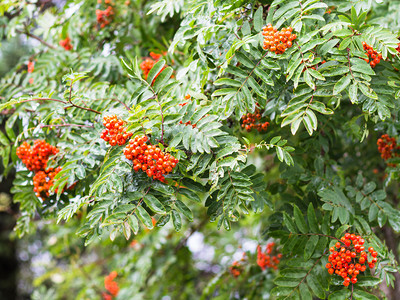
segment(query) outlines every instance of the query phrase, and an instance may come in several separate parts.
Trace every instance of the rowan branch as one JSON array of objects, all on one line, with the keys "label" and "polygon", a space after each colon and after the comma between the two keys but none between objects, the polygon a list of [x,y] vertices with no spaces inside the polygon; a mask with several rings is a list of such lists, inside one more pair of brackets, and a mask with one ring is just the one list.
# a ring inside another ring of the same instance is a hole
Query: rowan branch
[{"label": "rowan branch", "polygon": [[27,36],[37,40],[44,45],[52,49],[56,49],[56,47],[50,44],[39,37],[33,34],[26,30],[27,31],[21,31],[23,30],[16,29],[17,32],[23,34],[27,35]]},{"label": "rowan branch", "polygon": [[93,109],[84,107],[73,103],[58,99],[48,98],[32,98],[34,99],[29,99],[18,101],[16,104],[33,101],[50,101],[59,102],[65,104],[71,103],[70,104],[72,105],[69,107],[74,107],[93,112],[97,114],[101,114],[102,113]]},{"label": "rowan branch", "polygon": [[87,125],[73,124],[61,124],[45,125],[41,124],[40,127],[40,128],[51,127],[81,127],[92,128],[95,126],[91,125]]}]

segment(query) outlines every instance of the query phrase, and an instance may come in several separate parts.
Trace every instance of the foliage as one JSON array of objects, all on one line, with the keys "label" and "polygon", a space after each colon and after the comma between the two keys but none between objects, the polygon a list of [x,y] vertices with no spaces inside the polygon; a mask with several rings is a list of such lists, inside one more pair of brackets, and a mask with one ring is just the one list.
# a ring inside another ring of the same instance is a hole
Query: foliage
[{"label": "foliage", "polygon": [[[391,1],[179,1],[98,1],[68,0],[63,7],[39,7],[41,2],[7,1],[0,4],[0,17],[6,40],[21,35],[39,42],[29,57],[25,56],[0,81],[2,119],[5,131],[0,131],[0,151],[4,176],[16,173],[12,190],[14,203],[19,203],[20,215],[15,230],[19,237],[33,233],[45,219],[48,234],[66,242],[48,245],[50,252],[66,261],[68,266],[61,282],[46,290],[46,281],[61,268],[56,265],[35,282],[35,298],[58,298],[67,289],[71,299],[101,298],[104,275],[117,269],[120,289],[117,299],[140,299],[169,297],[187,299],[196,294],[202,298],[305,299],[376,299],[384,296],[377,286],[383,282],[393,286],[398,267],[396,254],[398,249],[389,249],[381,228],[400,233],[399,203],[396,199],[399,175],[398,157],[390,158],[387,169],[377,150],[376,141],[383,134],[399,138],[400,70],[397,33],[400,27],[384,17],[393,12]],[[245,249],[249,260],[238,277],[229,274],[229,263],[219,264],[218,258],[208,264],[219,266],[220,272],[195,267],[196,257],[192,256],[185,242],[196,232],[207,232],[219,256],[224,256],[224,242],[238,244],[232,230],[264,245],[267,239],[275,239],[283,256],[278,271],[263,270],[255,263],[256,249]],[[180,160],[164,182],[151,179],[142,171],[135,172],[124,154],[124,146],[110,146],[101,139],[103,117],[113,114],[124,120],[133,136],[146,135],[152,144]],[[359,276],[357,284],[344,288],[341,278],[329,275],[325,267],[329,248],[346,232],[357,233],[379,253],[377,267]],[[42,139],[60,149],[48,162],[48,167],[62,167],[55,177],[51,197],[39,199],[33,191],[33,175],[17,158],[16,149],[22,142]],[[297,35],[292,47],[280,54],[264,50],[262,29],[268,23],[279,29],[290,26]],[[241,127],[241,116],[258,110],[269,123],[267,132],[246,132]],[[383,56],[381,62],[373,68],[367,61],[363,41]],[[151,52],[162,54],[145,77],[139,65]],[[104,10],[113,7],[108,24],[98,23],[95,10]],[[58,45],[68,37],[72,47],[71,51]],[[27,61],[34,61],[34,71],[27,73]],[[85,251],[96,253],[97,261],[93,262]],[[106,271],[99,266],[99,260],[108,266]]]}]

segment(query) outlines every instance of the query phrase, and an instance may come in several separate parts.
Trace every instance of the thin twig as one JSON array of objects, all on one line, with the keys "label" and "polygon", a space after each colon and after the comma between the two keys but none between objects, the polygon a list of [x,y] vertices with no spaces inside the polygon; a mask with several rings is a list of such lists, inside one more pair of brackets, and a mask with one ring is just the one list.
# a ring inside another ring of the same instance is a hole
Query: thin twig
[{"label": "thin twig", "polygon": [[40,127],[40,128],[51,127],[83,127],[92,128],[95,126],[91,125],[87,125],[73,124],[59,124],[49,125],[45,125],[41,124]]},{"label": "thin twig", "polygon": [[110,99],[118,102],[124,105],[127,110],[130,111],[131,110],[128,106],[127,104],[120,100],[115,98],[112,98]]},{"label": "thin twig", "polygon": [[73,83],[72,80],[71,80],[69,92],[69,98],[68,100],[70,104],[74,107],[75,107],[85,110],[93,112],[99,114],[101,114],[101,112],[94,110],[88,107],[84,107],[79,105],[74,104],[72,101],[72,87]]},{"label": "thin twig", "polygon": [[52,49],[56,49],[56,47],[50,44],[39,37],[27,31],[23,31],[18,29],[16,29],[17,32],[23,34],[24,34],[30,37],[39,41],[39,42]]},{"label": "thin twig", "polygon": [[34,99],[29,99],[18,101],[16,104],[27,102],[34,101],[52,101],[59,102],[65,104],[67,104],[67,102],[59,99],[47,98],[32,98]]},{"label": "thin twig", "polygon": [[[14,104],[16,104],[33,101],[52,101],[59,102],[64,104],[68,104],[69,103],[63,100],[50,98],[32,98],[34,99],[29,99],[18,101],[18,102]],[[101,114],[101,112],[94,110],[90,108],[86,108],[79,105],[77,105],[71,102],[71,106],[74,107],[89,111],[99,114]]]},{"label": "thin twig", "polygon": [[233,29],[232,33],[233,32],[237,39],[242,40]]},{"label": "thin twig", "polygon": [[352,282],[351,296],[350,300],[354,299],[353,298],[353,295],[354,285]]},{"label": "thin twig", "polygon": [[353,80],[356,80],[354,76],[351,68],[350,59],[350,50],[351,49],[347,48],[347,55],[349,70],[351,74],[351,75],[353,78]]}]

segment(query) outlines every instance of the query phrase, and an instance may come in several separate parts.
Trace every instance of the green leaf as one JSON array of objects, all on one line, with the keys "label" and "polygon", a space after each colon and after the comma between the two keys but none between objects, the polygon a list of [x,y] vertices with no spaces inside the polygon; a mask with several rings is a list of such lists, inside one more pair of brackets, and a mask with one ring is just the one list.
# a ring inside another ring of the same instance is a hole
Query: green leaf
[{"label": "green leaf", "polygon": [[240,81],[228,78],[220,78],[214,82],[214,85],[218,86],[222,85],[226,85],[235,87],[239,87],[243,84]]},{"label": "green leaf", "polygon": [[165,65],[165,60],[162,59],[156,63],[152,68],[148,74],[146,81],[151,85],[154,79],[160,72],[164,67]]},{"label": "green leaf", "polygon": [[340,37],[346,37],[351,35],[352,33],[353,32],[349,29],[340,29],[333,32],[334,37],[335,36]]},{"label": "green leaf", "polygon": [[287,296],[293,292],[293,288],[287,287],[281,287],[280,286],[273,288],[271,291],[271,296],[274,297],[278,298],[280,297]]},{"label": "green leaf", "polygon": [[307,117],[308,117],[311,124],[312,129],[315,130],[317,129],[318,121],[316,116],[313,111],[308,109],[308,110],[305,111]]},{"label": "green leaf", "polygon": [[281,140],[281,136],[276,136],[272,138],[270,142],[270,144],[274,144],[273,145],[277,143],[277,142]]},{"label": "green leaf", "polygon": [[298,129],[300,124],[303,119],[302,118],[298,118],[298,119],[294,121],[291,125],[291,132],[294,136],[295,135]]},{"label": "green leaf", "polygon": [[365,188],[363,188],[365,195],[366,193],[366,195],[371,193],[372,192],[376,189],[376,183],[372,181],[368,183],[363,187]]},{"label": "green leaf", "polygon": [[4,146],[8,146],[10,143],[10,142],[6,136],[1,130],[0,133],[0,143],[4,145]]},{"label": "green leaf", "polygon": [[340,44],[338,48],[339,50],[343,50],[347,48],[350,44],[352,42],[352,38],[350,37],[348,37],[344,39],[343,40]]},{"label": "green leaf", "polygon": [[283,214],[284,223],[287,228],[288,228],[289,232],[293,233],[297,233],[297,228],[296,230],[295,224],[290,216],[285,212]]},{"label": "green leaf", "polygon": [[193,221],[193,214],[189,207],[187,206],[186,205],[186,204],[179,200],[176,200],[175,203],[176,208],[190,221]]},{"label": "green leaf", "polygon": [[353,299],[358,300],[379,300],[378,296],[377,298],[376,296],[364,291],[356,289],[353,293]]},{"label": "green leaf", "polygon": [[[196,193],[191,190],[182,188],[181,188],[177,191],[181,194],[185,196],[189,199],[196,202],[201,202],[200,198]],[[188,187],[189,187],[187,183],[184,184]]]},{"label": "green leaf", "polygon": [[248,56],[247,56],[241,52],[236,52],[236,54],[235,54],[238,61],[239,62],[245,66],[249,68],[254,68],[255,66],[254,62],[249,59]]},{"label": "green leaf", "polygon": [[167,82],[171,77],[173,73],[173,69],[170,67],[168,67],[165,69],[157,76],[153,86],[153,88],[157,94],[160,90],[162,90],[163,89]]},{"label": "green leaf", "polygon": [[342,289],[340,290],[335,292],[329,295],[328,300],[338,300],[349,299],[350,297],[351,292],[347,289]]},{"label": "green leaf", "polygon": [[349,227],[349,225],[345,224],[347,225],[343,225],[341,226],[336,230],[335,235],[337,238],[341,238],[344,233]]},{"label": "green leaf", "polygon": [[358,86],[361,92],[366,96],[372,99],[378,99],[378,97],[374,90],[373,90],[369,87],[364,84],[360,83],[359,82]]},{"label": "green leaf", "polygon": [[296,224],[299,230],[303,233],[308,233],[308,229],[306,223],[304,219],[304,217],[300,209],[294,204],[293,207],[293,213]]},{"label": "green leaf", "polygon": [[312,203],[310,201],[310,203],[307,210],[308,225],[309,225],[311,231],[315,233],[319,233],[319,230],[317,218],[315,214],[315,211]]},{"label": "green leaf", "polygon": [[377,217],[379,209],[377,205],[373,204],[375,205],[371,205],[369,209],[368,214],[369,222],[370,222],[374,221]]},{"label": "green leaf", "polygon": [[233,95],[234,94],[237,92],[237,89],[233,88],[224,88],[222,89],[217,90],[210,96],[214,97],[226,95],[231,94]]},{"label": "green leaf", "polygon": [[304,259],[306,260],[310,259],[314,252],[319,240],[319,237],[316,235],[312,235],[308,240],[305,247],[304,252]]},{"label": "green leaf", "polygon": [[304,81],[307,83],[310,88],[314,90],[316,86],[315,85],[314,81],[313,81],[309,71],[307,68],[303,74]]},{"label": "green leaf", "polygon": [[138,220],[135,215],[130,215],[128,218],[128,222],[132,229],[135,235],[136,234],[137,234],[139,230],[139,224]]},{"label": "green leaf", "polygon": [[150,216],[147,212],[142,206],[138,206],[136,210],[136,213],[139,219],[148,229],[152,229],[153,227],[153,225],[152,220]]},{"label": "green leaf", "polygon": [[321,55],[323,55],[327,53],[331,50],[332,50],[335,45],[336,47],[336,44],[341,40],[339,39],[333,39],[329,41],[323,44],[323,45],[320,49]]},{"label": "green leaf", "polygon": [[259,77],[260,77],[263,82],[267,84],[273,86],[274,84],[274,82],[271,78],[271,74],[268,74],[263,70],[259,67],[257,67],[254,71],[255,74]]},{"label": "green leaf", "polygon": [[321,299],[325,299],[325,292],[323,287],[316,277],[312,274],[308,274],[310,275],[307,278],[307,282],[312,291],[315,295]]},{"label": "green leaf", "polygon": [[307,285],[303,282],[302,282],[299,287],[299,290],[301,297],[302,300],[312,300],[313,298],[311,293]]},{"label": "green leaf", "polygon": [[276,153],[278,158],[282,163],[283,161],[284,155],[283,151],[281,147],[276,147]]},{"label": "green leaf", "polygon": [[79,179],[84,179],[86,175],[86,173],[85,168],[81,165],[76,165],[74,171],[76,175],[78,178]]},{"label": "green leaf", "polygon": [[130,240],[129,239],[131,235],[131,228],[129,224],[127,223],[129,222],[124,222],[123,225],[123,233],[126,239],[126,240]]},{"label": "green leaf", "polygon": [[310,75],[316,78],[317,79],[322,80],[326,80],[324,76],[319,72],[316,70],[310,68],[306,70],[310,73]]},{"label": "green leaf", "polygon": [[302,269],[291,268],[287,268],[280,271],[280,275],[285,276],[283,277],[299,278],[303,278],[307,275],[307,271],[306,271]]},{"label": "green leaf", "polygon": [[166,212],[165,208],[163,205],[157,198],[150,194],[146,194],[143,199],[146,204],[150,209],[156,213],[161,214],[165,214]]},{"label": "green leaf", "polygon": [[333,89],[333,93],[334,95],[338,94],[342,91],[350,84],[351,80],[351,75],[347,75],[347,76],[341,78],[335,85]]},{"label": "green leaf", "polygon": [[382,281],[382,280],[383,279],[370,276],[361,276],[358,278],[357,285],[358,286],[368,286],[375,287],[379,285]]},{"label": "green leaf", "polygon": [[301,279],[299,278],[294,278],[278,276],[279,277],[275,278],[274,283],[279,286],[288,287],[295,287],[300,283]]},{"label": "green leaf", "polygon": [[241,29],[243,36],[247,36],[251,34],[251,29],[250,25],[248,21],[245,21],[243,24]]},{"label": "green leaf", "polygon": [[313,127],[312,129],[313,123],[312,125],[311,120],[309,116],[307,115],[305,115],[302,120],[305,127],[310,136],[311,136],[313,132]]},{"label": "green leaf", "polygon": [[177,211],[173,210],[172,209],[171,213],[173,224],[176,231],[178,232],[180,231],[182,226],[182,222],[180,214]]},{"label": "green leaf", "polygon": [[328,115],[329,114],[333,114],[333,111],[331,109],[327,108],[326,107],[324,103],[318,101],[314,101],[309,105],[309,109],[310,108],[316,111],[317,111],[322,114]]},{"label": "green leaf", "polygon": [[352,104],[357,103],[358,101],[358,96],[357,92],[358,88],[357,86],[357,82],[354,82],[349,88],[349,98]]},{"label": "green leaf", "polygon": [[349,220],[349,214],[348,210],[344,207],[339,207],[338,210],[339,215],[339,219],[342,225],[343,224],[347,224]]},{"label": "green leaf", "polygon": [[263,22],[263,8],[264,7],[260,6],[259,7],[255,13],[254,15],[253,22],[255,31],[259,32],[260,31],[261,31],[264,20]]}]

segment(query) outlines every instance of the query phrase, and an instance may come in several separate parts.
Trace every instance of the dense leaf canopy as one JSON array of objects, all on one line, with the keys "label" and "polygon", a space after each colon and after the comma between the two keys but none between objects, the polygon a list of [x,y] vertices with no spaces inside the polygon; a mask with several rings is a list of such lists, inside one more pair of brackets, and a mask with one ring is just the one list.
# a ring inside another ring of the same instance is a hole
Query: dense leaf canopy
[{"label": "dense leaf canopy", "polygon": [[[0,80],[0,148],[2,180],[13,179],[12,198],[19,206],[15,235],[28,243],[38,239],[47,240],[38,251],[53,258],[33,281],[34,299],[192,299],[379,299],[396,295],[388,286],[400,287],[398,273],[400,218],[398,195],[400,168],[398,140],[399,134],[400,63],[399,58],[400,2],[387,0],[335,1],[304,0],[246,1],[120,0],[6,1],[0,3],[0,27],[4,45],[20,39],[31,48],[13,65]],[[372,246],[377,253],[376,263],[370,250],[366,269],[347,288],[341,276],[328,273],[331,249],[347,233],[361,235],[366,250]],[[48,156],[37,150],[47,164],[40,169],[29,168],[36,139],[58,148]],[[114,115],[122,122],[114,128],[129,133],[113,142],[104,138],[115,125],[103,119]],[[18,149],[26,141],[27,152]],[[274,254],[273,264],[267,256]]]}]

